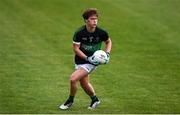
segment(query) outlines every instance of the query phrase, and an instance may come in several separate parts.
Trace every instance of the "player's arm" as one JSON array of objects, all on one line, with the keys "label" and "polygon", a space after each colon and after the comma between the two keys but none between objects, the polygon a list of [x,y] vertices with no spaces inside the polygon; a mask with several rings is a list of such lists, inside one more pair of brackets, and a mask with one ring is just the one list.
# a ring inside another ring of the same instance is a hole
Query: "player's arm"
[{"label": "player's arm", "polygon": [[87,58],[87,57],[80,49],[80,45],[81,43],[80,34],[77,32],[76,31],[73,37],[73,50],[75,54],[81,58],[86,60]]},{"label": "player's arm", "polygon": [[107,58],[106,64],[109,62],[111,49],[112,45],[112,42],[110,38],[108,38],[105,42],[104,40],[105,44],[105,51],[107,55],[108,59]]},{"label": "player's arm", "polygon": [[110,55],[112,44],[112,42],[110,38],[108,38],[105,42],[104,40],[105,44],[105,52],[109,53]]},{"label": "player's arm", "polygon": [[73,50],[76,55],[85,60],[91,63],[92,64],[97,65],[97,63],[93,60],[92,56],[89,57],[84,54],[80,49],[81,40],[78,38],[80,38],[78,33],[75,33],[73,39]]},{"label": "player's arm", "polygon": [[94,65],[98,65],[100,63],[98,62],[94,60],[93,60],[92,56],[89,57],[84,54],[80,49],[80,44],[77,44],[73,43],[73,49],[74,53],[80,57],[80,58],[84,59]]},{"label": "player's arm", "polygon": [[80,49],[80,44],[73,43],[73,49],[74,53],[80,57],[81,58],[86,60],[87,58],[87,57]]}]

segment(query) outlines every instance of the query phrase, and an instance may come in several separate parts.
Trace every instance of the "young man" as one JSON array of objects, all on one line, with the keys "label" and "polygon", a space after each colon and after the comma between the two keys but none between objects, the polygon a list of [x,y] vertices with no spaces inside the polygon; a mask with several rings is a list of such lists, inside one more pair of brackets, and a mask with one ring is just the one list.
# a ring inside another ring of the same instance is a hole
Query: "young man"
[{"label": "young man", "polygon": [[[91,102],[90,106],[87,108],[92,109],[93,109],[97,107],[97,106],[100,102],[96,95],[94,90],[92,86],[89,82],[89,74],[98,66],[98,62],[94,61],[92,57],[93,53],[101,48],[101,45],[103,41],[105,44],[105,51],[108,57],[110,56],[110,54],[112,43],[110,38],[109,37],[107,32],[98,27],[97,26],[98,18],[98,14],[96,9],[94,8],[90,8],[85,11],[82,16],[83,16],[85,23],[85,25],[81,27],[78,31],[75,32],[73,39],[73,48],[75,55],[75,71],[71,74],[70,81],[70,93],[69,97],[66,102],[59,106],[60,109],[67,109],[71,107],[74,101],[74,99],[77,89],[77,84],[79,80],[81,86],[84,90],[90,97],[92,101]],[[109,60],[109,58],[107,62],[108,64]]]}]

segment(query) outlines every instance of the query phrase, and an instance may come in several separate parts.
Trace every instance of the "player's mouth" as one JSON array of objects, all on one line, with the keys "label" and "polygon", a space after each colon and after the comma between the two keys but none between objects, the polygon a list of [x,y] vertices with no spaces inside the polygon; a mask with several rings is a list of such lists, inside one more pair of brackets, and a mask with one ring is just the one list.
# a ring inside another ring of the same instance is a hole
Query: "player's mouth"
[{"label": "player's mouth", "polygon": [[93,24],[93,27],[96,27],[97,25],[98,24]]}]

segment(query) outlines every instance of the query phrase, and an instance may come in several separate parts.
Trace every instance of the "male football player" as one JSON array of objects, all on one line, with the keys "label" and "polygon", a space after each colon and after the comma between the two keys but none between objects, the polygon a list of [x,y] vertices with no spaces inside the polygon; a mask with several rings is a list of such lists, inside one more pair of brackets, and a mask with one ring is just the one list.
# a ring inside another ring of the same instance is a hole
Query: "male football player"
[{"label": "male football player", "polygon": [[[95,51],[100,50],[102,42],[106,43],[105,44],[105,51],[108,57],[110,56],[110,54],[112,43],[110,38],[109,37],[108,33],[104,30],[98,27],[97,28],[98,17],[98,13],[96,9],[94,8],[90,8],[86,10],[82,15],[84,19],[85,25],[83,26],[75,32],[73,39],[73,50],[75,54],[75,71],[71,74],[70,79],[70,91],[69,98],[63,104],[58,107],[61,109],[66,109],[70,108],[73,104],[75,95],[77,90],[77,84],[79,80],[81,86],[88,95],[90,96],[91,100],[90,107],[89,105],[88,109],[95,109],[100,102],[97,96],[96,95],[94,90],[92,86],[89,82],[89,74],[94,70],[95,70],[99,63],[97,61],[93,60],[92,56]],[[106,63],[110,62],[109,61],[109,57],[107,61]]]}]

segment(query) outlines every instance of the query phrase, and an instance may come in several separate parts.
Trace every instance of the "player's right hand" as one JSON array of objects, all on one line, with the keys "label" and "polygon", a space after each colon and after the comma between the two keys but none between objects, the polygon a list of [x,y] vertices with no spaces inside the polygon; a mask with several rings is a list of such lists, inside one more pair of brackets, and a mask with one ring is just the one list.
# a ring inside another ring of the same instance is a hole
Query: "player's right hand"
[{"label": "player's right hand", "polygon": [[94,56],[89,56],[88,58],[87,56],[87,61],[96,66],[99,65],[99,62],[95,60],[94,61]]}]

